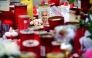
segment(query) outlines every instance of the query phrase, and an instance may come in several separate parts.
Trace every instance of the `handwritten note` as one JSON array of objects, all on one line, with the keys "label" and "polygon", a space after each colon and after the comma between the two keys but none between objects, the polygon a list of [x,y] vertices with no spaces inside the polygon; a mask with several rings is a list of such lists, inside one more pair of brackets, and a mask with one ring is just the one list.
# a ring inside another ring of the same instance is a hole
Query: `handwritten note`
[{"label": "handwritten note", "polygon": [[62,16],[63,14],[64,20],[65,22],[69,22],[69,12],[70,6],[65,6],[63,5],[59,7],[61,11]]}]

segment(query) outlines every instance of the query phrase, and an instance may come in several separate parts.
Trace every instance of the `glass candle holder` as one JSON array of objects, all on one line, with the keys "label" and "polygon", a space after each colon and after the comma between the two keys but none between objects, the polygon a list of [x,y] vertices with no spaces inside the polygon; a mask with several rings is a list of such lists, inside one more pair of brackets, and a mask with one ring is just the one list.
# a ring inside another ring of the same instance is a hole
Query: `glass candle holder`
[{"label": "glass candle holder", "polygon": [[54,39],[53,35],[48,33],[45,33],[40,35],[41,37],[40,36],[41,46],[40,50],[41,48],[41,57],[46,57],[46,54],[52,51],[51,43]]},{"label": "glass candle holder", "polygon": [[51,0],[51,3],[55,3],[56,6],[59,6],[60,2],[60,0]]},{"label": "glass candle holder", "polygon": [[54,27],[61,25],[65,24],[64,23],[64,18],[60,16],[56,16],[48,18],[49,24],[52,29],[54,29]]},{"label": "glass candle holder", "polygon": [[23,48],[22,42],[26,40],[34,39],[34,31],[28,30],[21,30],[19,34],[20,40],[20,48],[22,52]]},{"label": "glass candle holder", "polygon": [[15,6],[14,5],[10,5],[10,12],[14,14],[14,12]]},{"label": "glass candle holder", "polygon": [[30,17],[27,15],[19,15],[18,24],[18,31],[26,29],[28,29],[30,24]]},{"label": "glass candle holder", "polygon": [[15,3],[14,6],[15,4],[15,11],[14,9],[15,15],[15,17],[16,21],[15,19],[16,25],[18,23],[18,19],[19,17],[17,16],[22,15],[27,15],[27,5],[19,3]]},{"label": "glass candle holder", "polygon": [[48,25],[44,25],[44,28],[43,29],[47,31],[51,30],[50,29],[50,26]]},{"label": "glass candle holder", "polygon": [[62,52],[60,48],[60,43],[56,41],[53,41],[52,44],[52,52],[57,52],[55,53],[59,52]]},{"label": "glass candle holder", "polygon": [[23,48],[25,49],[22,49],[26,52],[32,52],[36,54],[36,58],[39,58],[39,54],[37,53],[40,53],[40,49],[38,48],[39,44],[40,43],[36,40],[26,40],[22,42]]}]

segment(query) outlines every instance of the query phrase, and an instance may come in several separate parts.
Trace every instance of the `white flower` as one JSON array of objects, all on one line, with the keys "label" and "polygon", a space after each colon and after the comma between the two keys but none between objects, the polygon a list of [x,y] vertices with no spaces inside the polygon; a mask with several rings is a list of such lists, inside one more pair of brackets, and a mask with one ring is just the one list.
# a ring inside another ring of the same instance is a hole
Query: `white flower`
[{"label": "white flower", "polygon": [[0,42],[0,56],[7,55],[16,55],[20,54],[19,46],[14,42],[6,40],[2,40],[2,42]]},{"label": "white flower", "polygon": [[29,23],[32,25],[33,25],[37,26],[42,24],[43,23],[41,19],[35,19]]}]

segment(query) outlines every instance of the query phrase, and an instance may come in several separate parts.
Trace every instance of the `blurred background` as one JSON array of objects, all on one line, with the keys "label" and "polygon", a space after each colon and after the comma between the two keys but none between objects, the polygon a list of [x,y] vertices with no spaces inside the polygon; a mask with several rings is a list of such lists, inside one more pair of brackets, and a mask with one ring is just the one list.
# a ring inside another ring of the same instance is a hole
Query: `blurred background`
[{"label": "blurred background", "polygon": [[[36,6],[41,3],[42,0],[33,0],[34,5],[36,5]],[[19,2],[21,0],[9,0],[12,2]],[[74,4],[75,4],[76,7],[78,3],[77,1],[79,0],[75,0]],[[67,1],[65,0],[59,0],[62,2],[63,1]],[[48,2],[48,0],[43,0],[46,2]]]}]

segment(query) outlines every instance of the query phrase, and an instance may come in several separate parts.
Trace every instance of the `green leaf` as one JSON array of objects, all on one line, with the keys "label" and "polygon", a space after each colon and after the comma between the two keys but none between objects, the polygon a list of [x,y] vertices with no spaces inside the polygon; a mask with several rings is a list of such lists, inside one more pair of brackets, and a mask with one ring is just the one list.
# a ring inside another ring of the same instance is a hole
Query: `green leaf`
[{"label": "green leaf", "polygon": [[84,24],[84,22],[81,18],[79,22],[80,24]]},{"label": "green leaf", "polygon": [[69,4],[72,4],[74,1],[75,0],[69,0]]}]

